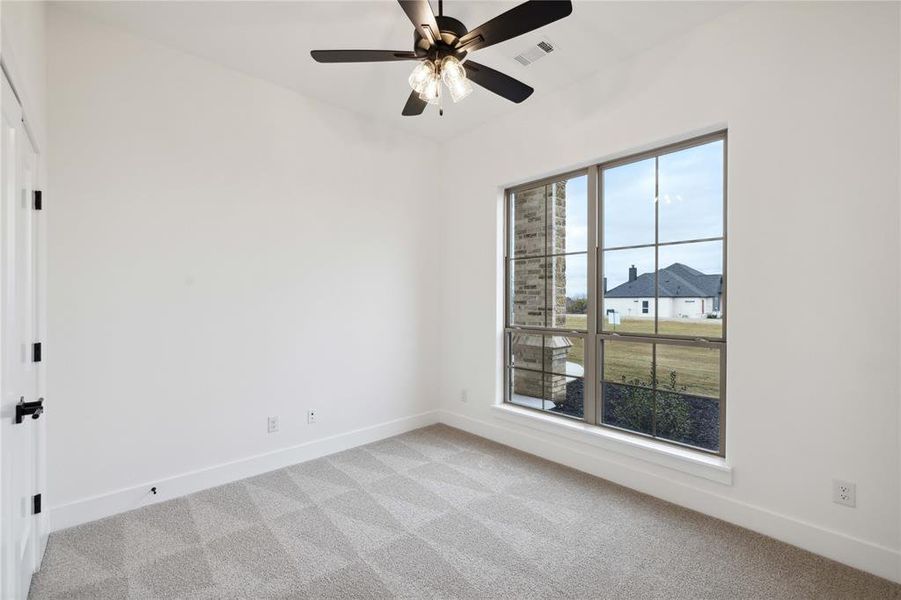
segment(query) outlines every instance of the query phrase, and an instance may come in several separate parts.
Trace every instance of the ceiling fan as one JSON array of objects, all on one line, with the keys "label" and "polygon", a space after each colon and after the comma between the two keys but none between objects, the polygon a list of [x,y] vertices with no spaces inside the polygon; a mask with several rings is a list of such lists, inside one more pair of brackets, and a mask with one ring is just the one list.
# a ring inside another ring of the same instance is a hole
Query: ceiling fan
[{"label": "ceiling fan", "polygon": [[533,88],[507,75],[468,59],[469,53],[527,33],[570,15],[572,11],[572,0],[529,0],[471,30],[457,19],[443,15],[443,0],[438,1],[439,12],[436,17],[428,0],[397,0],[414,26],[413,51],[379,50],[311,50],[311,57],[319,63],[418,61],[408,81],[413,89],[401,113],[406,116],[420,115],[428,104],[438,105],[441,115],[442,80],[455,103],[472,93],[471,81],[490,91],[516,103],[522,102],[534,92]]}]

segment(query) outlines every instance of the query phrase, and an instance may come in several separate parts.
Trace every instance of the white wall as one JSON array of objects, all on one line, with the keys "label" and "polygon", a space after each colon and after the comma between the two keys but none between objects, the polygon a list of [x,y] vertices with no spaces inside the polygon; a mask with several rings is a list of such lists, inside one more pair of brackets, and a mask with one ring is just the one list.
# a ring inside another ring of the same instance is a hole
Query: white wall
[{"label": "white wall", "polygon": [[[653,319],[655,312],[655,298],[605,298],[604,305],[604,311],[612,309],[618,312],[624,318],[640,318]],[[663,311],[668,300],[667,298],[660,298],[660,309]],[[648,302],[648,313],[642,313],[643,300]]]},{"label": "white wall", "polygon": [[[64,518],[56,527],[84,519],[78,507],[95,496],[139,486],[141,493],[104,511],[111,512],[148,500],[144,484],[430,411],[435,407],[437,249],[434,242],[434,202],[421,192],[434,188],[430,168],[437,156],[436,145],[367,122],[281,88],[103,26],[55,6],[49,10],[50,162],[55,178],[47,200],[49,227],[49,317],[54,343],[48,350],[49,501]],[[267,435],[267,415],[279,415],[281,432]],[[318,409],[318,424],[306,425],[306,409]]]},{"label": "white wall", "polygon": [[[445,420],[760,531],[889,577],[899,578],[899,213],[899,37],[897,4],[751,3],[610,71],[556,93],[543,90],[507,117],[452,141],[443,149],[447,188],[442,255],[442,400]],[[501,188],[724,125],[729,128],[729,304],[727,454],[735,482],[727,486],[497,420],[492,405],[500,399],[501,311]],[[832,478],[856,481],[858,506],[853,510],[831,502]],[[781,298],[819,297],[803,311],[786,310]],[[848,323],[846,306],[875,306],[874,302],[895,310],[864,310]],[[779,294],[760,294],[762,288],[779,289]],[[465,387],[469,403],[459,401]]]},{"label": "white wall", "polygon": [[675,298],[671,300],[672,304],[671,311],[667,317],[670,318],[676,317],[681,318],[701,318],[708,313],[713,311],[713,306],[714,298],[710,297],[697,297],[695,298]]}]

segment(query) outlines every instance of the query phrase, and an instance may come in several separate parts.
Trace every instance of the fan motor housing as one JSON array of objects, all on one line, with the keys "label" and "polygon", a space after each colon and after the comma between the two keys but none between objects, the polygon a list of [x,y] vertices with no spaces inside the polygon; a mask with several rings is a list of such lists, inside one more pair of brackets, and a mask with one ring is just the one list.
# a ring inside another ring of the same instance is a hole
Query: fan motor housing
[{"label": "fan motor housing", "polygon": [[[435,19],[440,29],[440,39],[436,40],[437,52],[437,58],[441,58],[448,55],[458,55],[465,54],[465,52],[460,52],[455,49],[455,45],[460,38],[468,32],[467,27],[460,21],[451,17],[443,16],[436,16]],[[431,44],[428,39],[424,38],[419,28],[414,28],[414,52],[418,55],[425,57],[429,55]]]}]

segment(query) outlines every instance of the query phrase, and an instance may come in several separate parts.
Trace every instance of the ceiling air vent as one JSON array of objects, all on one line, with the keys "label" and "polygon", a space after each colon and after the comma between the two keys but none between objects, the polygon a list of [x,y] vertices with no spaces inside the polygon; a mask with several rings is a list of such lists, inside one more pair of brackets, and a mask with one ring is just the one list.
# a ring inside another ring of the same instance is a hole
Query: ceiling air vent
[{"label": "ceiling air vent", "polygon": [[543,39],[533,46],[531,46],[524,51],[514,57],[515,60],[524,66],[527,66],[542,58],[553,51],[554,51],[555,47],[551,42],[546,39]]}]

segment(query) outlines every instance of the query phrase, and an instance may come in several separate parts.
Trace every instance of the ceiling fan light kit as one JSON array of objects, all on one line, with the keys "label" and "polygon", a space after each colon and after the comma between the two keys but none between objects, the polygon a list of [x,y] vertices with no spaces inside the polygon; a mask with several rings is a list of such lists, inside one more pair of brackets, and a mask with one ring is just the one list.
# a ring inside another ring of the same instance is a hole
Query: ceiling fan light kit
[{"label": "ceiling fan light kit", "polygon": [[441,92],[441,81],[446,86],[454,103],[458,102],[468,96],[473,90],[472,86],[466,77],[466,73],[459,60],[452,56],[447,56],[437,63],[426,58],[416,66],[408,79],[411,88],[417,93],[419,98],[431,104],[440,104]]},{"label": "ceiling fan light kit", "polygon": [[420,115],[429,103],[441,107],[442,83],[446,87],[454,104],[472,94],[474,83],[515,103],[522,102],[532,94],[532,88],[511,77],[468,59],[469,53],[532,31],[569,15],[572,11],[572,0],[529,0],[471,30],[458,20],[443,15],[443,1],[439,0],[439,15],[434,14],[428,0],[397,0],[414,27],[414,47],[412,52],[384,50],[312,50],[311,55],[315,61],[324,63],[359,62],[381,62],[405,60],[419,61],[407,79],[412,91],[401,114],[407,116]]}]

